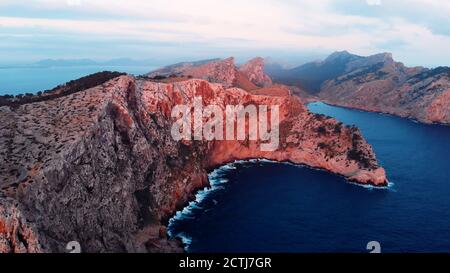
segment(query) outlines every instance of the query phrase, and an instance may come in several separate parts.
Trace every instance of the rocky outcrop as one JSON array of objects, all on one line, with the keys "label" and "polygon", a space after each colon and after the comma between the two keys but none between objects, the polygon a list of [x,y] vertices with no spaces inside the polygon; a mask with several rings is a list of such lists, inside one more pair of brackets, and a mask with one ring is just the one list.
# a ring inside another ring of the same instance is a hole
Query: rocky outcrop
[{"label": "rocky outcrop", "polygon": [[184,76],[190,78],[203,79],[213,83],[220,83],[227,87],[231,87],[234,86],[237,80],[237,74],[238,72],[233,57],[231,57],[223,60],[219,59],[214,59],[209,61],[191,62],[183,63],[172,65],[156,70],[147,74],[148,77],[167,76],[173,75],[180,76]]},{"label": "rocky outcrop", "polygon": [[[214,167],[237,159],[260,158],[297,163],[325,169],[344,176],[355,182],[379,186],[386,185],[386,176],[383,168],[378,165],[374,153],[356,128],[345,126],[333,119],[325,116],[309,113],[299,99],[290,95],[274,96],[254,95],[241,89],[196,79],[166,83],[145,79],[136,79],[130,76],[121,76],[102,85],[52,100],[21,105],[16,108],[0,107],[0,148],[1,189],[0,198],[0,250],[6,252],[64,252],[68,241],[79,241],[83,252],[174,252],[183,250],[178,242],[167,238],[164,225],[169,217],[189,200],[196,189],[208,186],[207,171]],[[280,146],[275,152],[263,152],[260,148],[261,142],[246,139],[242,141],[175,141],[171,136],[171,109],[178,104],[192,105],[194,97],[203,97],[203,104],[213,104],[222,108],[229,104],[280,105]]]},{"label": "rocky outcrop", "polygon": [[264,70],[265,62],[264,64],[264,59],[260,57],[258,57],[248,61],[248,62],[244,64],[239,67],[239,71],[243,73],[244,77],[245,76],[252,82],[256,85],[260,87],[267,87],[272,85],[273,84],[271,78],[267,75],[265,74]]},{"label": "rocky outcrop", "polygon": [[259,57],[252,59],[238,68],[235,64],[234,58],[232,57],[225,59],[215,59],[197,62],[190,62],[175,64],[150,72],[147,76],[151,78],[166,77],[179,77],[203,79],[213,83],[218,83],[222,84],[226,87],[237,87],[249,91],[258,89],[262,87],[268,87],[272,85],[272,82],[269,76],[264,73],[264,59]]}]

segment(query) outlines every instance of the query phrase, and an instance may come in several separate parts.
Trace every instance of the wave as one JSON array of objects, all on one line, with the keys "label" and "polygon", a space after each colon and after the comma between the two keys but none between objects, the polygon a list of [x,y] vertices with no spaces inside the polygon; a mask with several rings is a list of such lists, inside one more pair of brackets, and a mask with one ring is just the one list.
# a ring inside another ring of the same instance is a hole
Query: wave
[{"label": "wave", "polygon": [[[181,210],[176,212],[174,216],[169,220],[167,234],[172,238],[176,238],[180,239],[185,247],[185,251],[189,251],[189,248],[192,242],[192,238],[183,232],[175,234],[174,230],[174,226],[176,222],[185,219],[193,219],[194,215],[194,210],[199,210],[204,208],[200,204],[212,193],[226,188],[223,185],[229,182],[225,177],[225,176],[228,171],[236,169],[236,165],[245,162],[243,161],[235,161],[235,162],[227,164],[215,169],[211,172],[208,175],[210,186],[204,188],[198,191],[195,195],[194,201],[189,202],[188,205]],[[218,202],[216,200],[211,200],[215,206]]]},{"label": "wave", "polygon": [[[230,181],[225,177],[228,171],[236,169],[238,165],[241,165],[249,163],[265,162],[266,163],[274,163],[276,162],[264,159],[249,159],[247,160],[237,160],[231,163],[226,164],[219,167],[210,172],[208,175],[210,186],[204,188],[198,191],[195,195],[195,199],[187,204],[188,205],[181,210],[176,212],[174,216],[169,220],[168,224],[167,233],[170,238],[176,238],[181,240],[184,246],[185,251],[189,251],[189,248],[192,242],[192,238],[183,232],[176,233],[174,229],[175,225],[177,221],[181,221],[185,219],[194,219],[194,211],[203,209],[201,204],[211,193],[225,189],[224,185]],[[218,204],[218,200],[211,200],[214,206]]]}]

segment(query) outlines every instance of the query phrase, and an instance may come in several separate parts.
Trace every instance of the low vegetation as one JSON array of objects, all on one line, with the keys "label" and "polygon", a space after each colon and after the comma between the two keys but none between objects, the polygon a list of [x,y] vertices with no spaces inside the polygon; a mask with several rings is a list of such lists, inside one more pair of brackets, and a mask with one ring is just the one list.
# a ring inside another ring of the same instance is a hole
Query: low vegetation
[{"label": "low vegetation", "polygon": [[0,96],[0,106],[9,106],[16,107],[25,104],[37,102],[45,101],[65,96],[81,91],[100,85],[112,79],[126,74],[125,73],[104,71],[86,76],[79,79],[70,81],[62,85],[60,85],[50,90],[47,90],[42,92],[40,91],[35,94],[28,93],[24,94],[19,94],[15,96],[11,95],[6,95]]}]

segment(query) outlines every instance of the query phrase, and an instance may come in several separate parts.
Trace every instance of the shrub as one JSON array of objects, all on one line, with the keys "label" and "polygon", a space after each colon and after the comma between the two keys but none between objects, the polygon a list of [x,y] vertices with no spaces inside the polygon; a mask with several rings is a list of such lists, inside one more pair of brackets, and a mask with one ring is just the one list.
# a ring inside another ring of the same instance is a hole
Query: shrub
[{"label": "shrub", "polygon": [[157,80],[161,80],[166,79],[166,76],[161,75],[157,75],[155,76],[150,79]]},{"label": "shrub", "polygon": [[334,133],[339,134],[341,133],[341,129],[342,123],[337,123],[339,124],[335,124],[334,129],[333,128]]},{"label": "shrub", "polygon": [[320,126],[317,128],[317,132],[321,135],[326,134],[327,132],[326,127],[322,125],[323,126]]},{"label": "shrub", "polygon": [[360,150],[359,150],[354,147],[348,151],[347,154],[348,159],[353,160],[357,162],[364,168],[368,168],[371,166],[370,161],[369,159],[365,157],[364,153]]}]

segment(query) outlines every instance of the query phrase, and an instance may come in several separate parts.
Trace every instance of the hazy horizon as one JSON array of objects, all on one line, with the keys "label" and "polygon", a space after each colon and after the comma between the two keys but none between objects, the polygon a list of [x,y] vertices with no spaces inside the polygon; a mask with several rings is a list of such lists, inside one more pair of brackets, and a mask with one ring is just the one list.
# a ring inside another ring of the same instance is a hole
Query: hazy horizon
[{"label": "hazy horizon", "polygon": [[[325,55],[297,56],[294,58],[276,58],[269,56],[235,57],[236,56],[217,57],[213,56],[202,58],[193,59],[185,58],[181,58],[170,60],[164,60],[140,59],[128,57],[116,57],[108,59],[100,58],[102,59],[90,58],[49,58],[28,62],[10,62],[2,63],[0,60],[0,69],[3,68],[14,67],[41,66],[45,67],[47,63],[56,66],[75,66],[79,65],[98,66],[102,66],[104,65],[121,67],[122,66],[151,66],[157,68],[166,66],[178,63],[187,62],[203,61],[207,60],[222,59],[233,57],[237,65],[240,65],[256,57],[261,57],[265,59],[267,63],[271,63],[278,64],[286,68],[292,68],[309,63],[323,61],[330,55],[339,51],[335,51]],[[438,66],[422,66],[428,68],[434,68]],[[371,55],[359,55],[357,56],[367,57]],[[393,57],[395,61],[399,61],[394,56]],[[378,52],[377,54],[387,52]],[[348,53],[358,55],[351,52]]]}]

